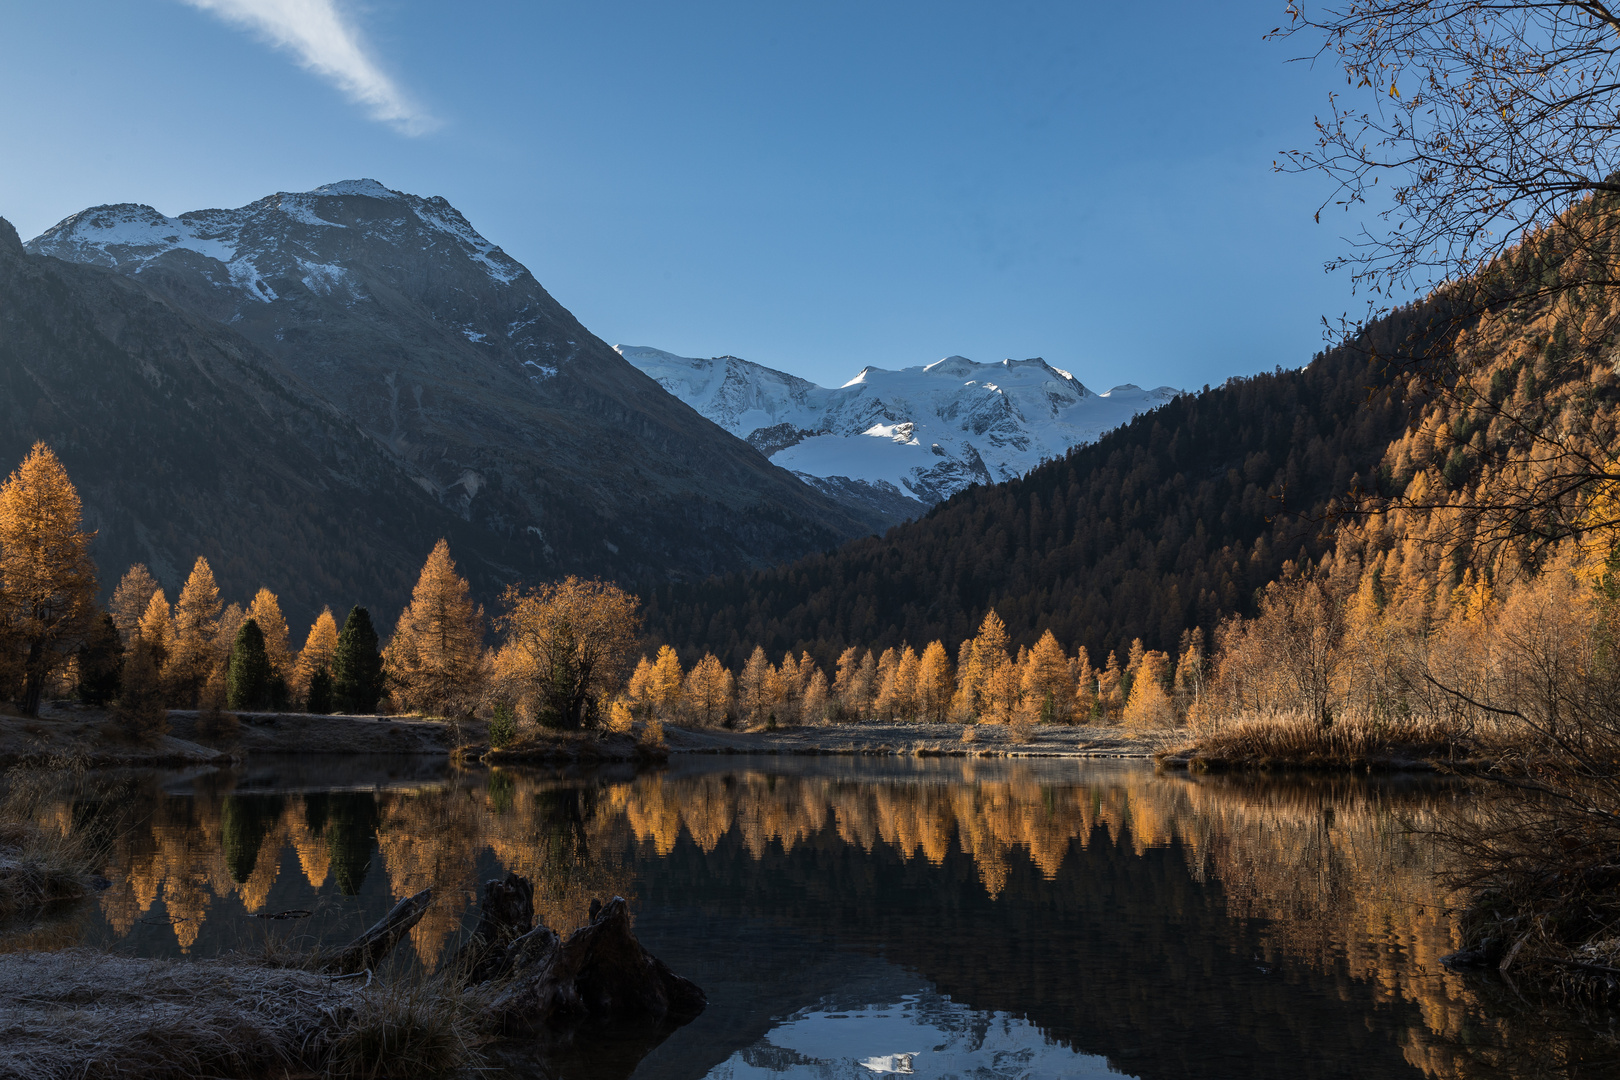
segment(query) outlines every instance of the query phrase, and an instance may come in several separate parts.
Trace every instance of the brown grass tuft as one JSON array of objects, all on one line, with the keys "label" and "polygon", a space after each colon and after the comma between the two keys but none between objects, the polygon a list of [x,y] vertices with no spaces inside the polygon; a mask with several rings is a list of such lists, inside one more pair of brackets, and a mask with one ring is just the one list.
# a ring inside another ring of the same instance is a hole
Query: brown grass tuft
[{"label": "brown grass tuft", "polygon": [[471,1005],[473,995],[453,989],[444,981],[426,979],[372,988],[343,1017],[329,1044],[325,1075],[360,1080],[392,1080],[396,1078],[430,1078],[451,1075],[477,1058],[476,1044],[480,1030],[478,1018]]},{"label": "brown grass tuft", "polygon": [[17,767],[6,773],[0,803],[0,915],[85,895],[95,870],[104,862],[105,850],[82,828],[69,821],[52,820],[45,810],[55,799],[86,787],[83,769],[34,770]]},{"label": "brown grass tuft", "polygon": [[1470,750],[1443,724],[1416,720],[1395,724],[1354,717],[1340,719],[1326,727],[1300,712],[1264,717],[1246,717],[1217,725],[1198,735],[1191,744],[1171,752],[1170,756],[1206,766],[1346,767],[1350,766],[1416,764],[1437,758],[1448,759],[1469,756]]},{"label": "brown grass tuft", "polygon": [[476,1015],[471,998],[435,979],[397,985],[331,977],[304,970],[269,968],[237,960],[171,961],[117,957],[89,950],[72,949],[57,952],[0,954],[0,984],[27,989],[0,1002],[0,1075],[56,1080],[138,1077],[153,1080],[201,1080],[206,1077],[277,1078],[293,1075],[364,1078],[437,1077],[478,1063]]}]

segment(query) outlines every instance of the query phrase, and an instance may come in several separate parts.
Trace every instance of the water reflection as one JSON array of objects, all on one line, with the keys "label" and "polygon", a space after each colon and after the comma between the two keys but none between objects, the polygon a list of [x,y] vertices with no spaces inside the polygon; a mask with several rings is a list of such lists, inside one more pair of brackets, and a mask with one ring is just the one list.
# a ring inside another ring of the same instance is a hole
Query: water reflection
[{"label": "water reflection", "polygon": [[[877,764],[847,759],[684,762],[664,774],[575,777],[496,772],[424,775],[419,764],[368,776],[351,763],[325,783],[314,768],[132,780],[115,799],[126,820],[113,838],[109,888],[93,906],[0,939],[0,948],[104,942],[144,953],[209,955],[275,934],[338,938],[430,883],[441,899],[411,934],[409,952],[429,968],[441,962],[471,919],[478,881],[508,869],[532,877],[540,916],[560,930],[583,923],[591,897],[631,895],[647,946],[710,991],[711,1010],[638,1064],[569,1066],[568,1076],[655,1076],[1100,1075],[1110,1069],[1139,1077],[1482,1077],[1597,1076],[1617,1061],[1606,1024],[1538,1006],[1445,971],[1437,959],[1456,946],[1456,928],[1436,879],[1441,854],[1423,833],[1468,810],[1471,796],[1458,786],[1412,781],[1194,779],[1108,763],[943,761]],[[315,917],[284,927],[247,916],[307,908]],[[96,818],[95,806],[59,807],[59,821]],[[530,1062],[514,1072],[553,1075]]]},{"label": "water reflection", "polygon": [[708,1074],[716,1080],[771,1077],[795,1080],[873,1080],[886,1076],[914,1076],[926,1078],[971,1077],[986,1080],[1058,1080],[1062,1078],[1119,1077],[1104,1057],[1078,1053],[1051,1040],[1024,1019],[1003,1013],[981,1013],[923,988],[888,1004],[847,1006],[836,1011],[825,1005],[804,1009],[784,1019],[764,1039],[737,1052]]}]

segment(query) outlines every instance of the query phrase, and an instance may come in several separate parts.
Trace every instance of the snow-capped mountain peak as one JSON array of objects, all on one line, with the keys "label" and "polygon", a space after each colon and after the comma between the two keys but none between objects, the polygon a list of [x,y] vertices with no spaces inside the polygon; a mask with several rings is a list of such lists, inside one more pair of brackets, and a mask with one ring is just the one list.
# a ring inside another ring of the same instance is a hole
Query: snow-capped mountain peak
[{"label": "snow-capped mountain peak", "polygon": [[868,366],[840,387],[830,388],[735,357],[685,358],[652,347],[615,346],[625,358],[706,417],[749,442],[776,463],[829,492],[856,502],[920,509],[972,484],[1008,480],[1171,399],[1178,392],[1166,386],[1148,392],[1128,383],[1098,396],[1072,375],[1039,358],[983,363],[953,355],[923,366],[892,370]]},{"label": "snow-capped mountain peak", "polygon": [[[397,245],[416,232],[421,246],[439,248],[440,257],[453,252],[472,262],[497,285],[510,285],[527,271],[477,232],[463,216],[442,197],[423,198],[390,189],[370,178],[326,184],[307,192],[281,192],[237,209],[192,211],[171,219],[148,205],[122,204],[92,207],[62,221],[29,243],[30,250],[137,274],[171,253],[196,256],[222,264],[228,271],[211,275],[217,287],[234,290],[245,299],[268,303],[278,298],[271,281],[278,277],[305,278],[310,266],[326,287],[342,275],[345,261],[365,257],[371,239]],[[333,236],[338,230],[353,236]]]}]

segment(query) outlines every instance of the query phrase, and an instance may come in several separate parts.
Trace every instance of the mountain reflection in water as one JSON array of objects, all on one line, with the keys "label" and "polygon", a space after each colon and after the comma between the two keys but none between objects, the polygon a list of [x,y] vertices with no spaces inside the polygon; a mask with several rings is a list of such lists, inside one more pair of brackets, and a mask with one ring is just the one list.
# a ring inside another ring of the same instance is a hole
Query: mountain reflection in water
[{"label": "mountain reflection in water", "polygon": [[[582,924],[592,897],[629,896],[647,948],[707,990],[711,1008],[639,1061],[504,1062],[511,1075],[589,1077],[1051,1076],[1532,1078],[1620,1075],[1620,1055],[1607,1023],[1528,1003],[1504,986],[1448,973],[1438,959],[1457,946],[1436,845],[1425,833],[1468,811],[1474,796],[1460,786],[1413,780],[1187,778],[1114,763],[774,759],[683,761],[662,774],[573,777],[501,771],[433,774],[420,764],[331,770],[259,763],[243,773],[133,778],[104,802],[124,816],[112,834],[111,888],[64,920],[0,937],[0,949],[101,942],[145,954],[210,955],[280,936],[307,941],[347,937],[400,897],[434,884],[439,900],[410,935],[408,955],[430,968],[442,963],[474,918],[479,881],[509,870],[534,879],[538,914],[559,930]],[[310,918],[270,923],[245,916],[308,909]],[[61,807],[62,820],[98,818],[96,806]]]}]

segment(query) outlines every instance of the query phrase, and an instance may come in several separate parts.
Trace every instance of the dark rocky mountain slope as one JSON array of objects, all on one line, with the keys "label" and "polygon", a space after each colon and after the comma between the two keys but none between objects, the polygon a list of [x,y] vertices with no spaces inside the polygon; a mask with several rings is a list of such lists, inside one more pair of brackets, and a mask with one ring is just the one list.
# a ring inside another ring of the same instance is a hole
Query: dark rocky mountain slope
[{"label": "dark rocky mountain slope", "polygon": [[[0,408],[0,450],[16,457],[33,437],[84,449],[63,454],[104,531],[100,549],[105,574],[119,571],[128,553],[167,569],[197,550],[239,562],[234,589],[263,583],[314,602],[384,585],[335,566],[319,588],[294,580],[294,567],[347,558],[418,565],[438,532],[458,533],[457,557],[475,563],[481,593],[504,581],[582,572],[642,584],[763,566],[831,546],[870,527],[663,391],[573,318],[524,268],[478,234],[448,202],[394,192],[373,181],[351,181],[300,194],[278,194],[239,209],[201,211],[170,219],[143,205],[103,206],[77,213],[28,244],[28,256],[7,248],[0,315],[12,329],[0,343],[0,380],[31,389]],[[335,525],[357,502],[386,504],[414,525],[373,513],[369,528],[345,534],[352,555],[333,549]],[[297,417],[264,434],[264,406],[237,386],[244,380],[285,395]],[[239,551],[239,533],[271,516],[283,522],[284,534],[265,540],[285,555]],[[330,481],[314,461],[343,461],[346,493],[332,506],[315,490]],[[162,499],[132,489],[160,476],[194,486]],[[48,394],[40,371],[77,374]],[[72,390],[57,406],[30,405]],[[241,456],[226,444],[256,443]],[[126,383],[140,403],[125,408]],[[401,595],[372,599],[397,608]]]},{"label": "dark rocky mountain slope", "polygon": [[13,228],[0,218],[0,461],[9,469],[36,439],[46,439],[63,460],[81,493],[89,525],[99,533],[93,550],[107,590],[130,562],[145,561],[173,592],[198,554],[207,556],[228,593],[240,599],[263,582],[281,591],[292,613],[311,614],[321,603],[402,602],[422,557],[417,550],[442,531],[467,553],[466,566],[488,585],[521,564],[503,564],[501,545],[490,544],[416,485],[382,447],[250,343],[156,298],[142,284],[99,269],[26,256]]}]

